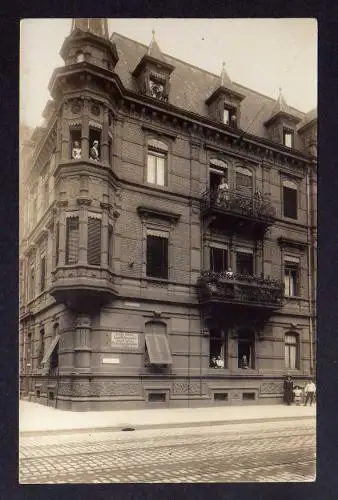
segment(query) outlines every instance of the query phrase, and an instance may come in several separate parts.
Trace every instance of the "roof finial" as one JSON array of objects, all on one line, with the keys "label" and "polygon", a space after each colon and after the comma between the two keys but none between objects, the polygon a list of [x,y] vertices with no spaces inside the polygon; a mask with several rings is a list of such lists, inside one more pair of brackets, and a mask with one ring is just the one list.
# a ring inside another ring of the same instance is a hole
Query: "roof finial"
[{"label": "roof finial", "polygon": [[152,36],[154,40],[155,37],[155,29],[152,30]]}]

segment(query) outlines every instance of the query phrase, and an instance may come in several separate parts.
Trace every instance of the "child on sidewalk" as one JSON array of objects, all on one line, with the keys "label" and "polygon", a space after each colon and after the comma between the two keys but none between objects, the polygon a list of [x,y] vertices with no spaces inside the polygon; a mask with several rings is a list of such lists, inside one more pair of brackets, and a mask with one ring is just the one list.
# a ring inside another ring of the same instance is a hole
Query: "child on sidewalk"
[{"label": "child on sidewalk", "polygon": [[294,401],[297,406],[300,406],[302,394],[302,391],[300,387],[296,385],[293,391],[294,395]]}]

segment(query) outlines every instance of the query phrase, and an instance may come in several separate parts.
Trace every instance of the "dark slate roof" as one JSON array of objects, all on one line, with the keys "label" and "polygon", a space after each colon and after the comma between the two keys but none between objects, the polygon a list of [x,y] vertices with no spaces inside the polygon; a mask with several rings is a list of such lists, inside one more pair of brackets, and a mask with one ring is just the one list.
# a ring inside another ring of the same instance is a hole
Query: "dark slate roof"
[{"label": "dark slate roof", "polygon": [[[163,60],[175,67],[170,79],[171,84],[169,102],[175,106],[208,118],[208,108],[204,101],[220,86],[220,76],[216,75],[172,57],[162,53]],[[245,95],[241,105],[241,115],[239,125],[244,131],[259,137],[268,138],[264,123],[271,117],[276,101],[255,91],[231,81],[232,88],[236,91]],[[145,45],[118,34],[114,32],[111,37],[111,41],[116,44],[119,57],[115,70],[126,88],[138,92],[137,81],[133,78],[132,73],[149,48]],[[302,120],[306,115],[294,108],[288,107],[290,113]]]},{"label": "dark slate roof", "polygon": [[317,120],[317,108],[315,108],[306,113],[301,123],[299,123],[298,130],[302,129],[303,128],[307,125],[311,123],[313,121]]},{"label": "dark slate roof", "polygon": [[148,55],[157,60],[161,61],[166,62],[159,47],[157,42],[155,39],[155,33],[153,30],[153,36],[148,48],[147,52],[147,56]]}]

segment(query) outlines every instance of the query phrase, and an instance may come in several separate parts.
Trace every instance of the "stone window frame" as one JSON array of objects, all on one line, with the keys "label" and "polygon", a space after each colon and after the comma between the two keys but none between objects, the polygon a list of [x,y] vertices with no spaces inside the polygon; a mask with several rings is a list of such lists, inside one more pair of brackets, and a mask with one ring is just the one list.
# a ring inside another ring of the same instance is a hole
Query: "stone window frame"
[{"label": "stone window frame", "polygon": [[[169,237],[170,239],[170,232],[167,230],[159,229],[157,228],[155,229],[147,225],[146,231],[145,256],[145,272],[146,278],[153,279],[155,279],[167,281],[169,280],[170,268],[170,258],[169,254],[170,244]],[[160,237],[167,240],[167,277],[163,277],[149,276],[147,273],[148,251],[148,236],[152,235],[150,234],[152,231],[153,233],[157,232]]]},{"label": "stone window frame", "polygon": [[297,268],[296,285],[296,293],[293,295],[286,295],[284,291],[284,296],[288,299],[298,299],[302,298],[302,282],[303,282],[301,261],[302,259],[302,254],[298,253],[290,252],[283,249],[282,252],[282,279],[284,283],[285,277],[285,272],[286,264],[289,263],[290,268],[294,263],[293,267]]},{"label": "stone window frame", "polygon": [[[145,132],[144,137],[144,173],[143,180],[144,184],[151,188],[164,190],[165,191],[170,191],[171,187],[172,163],[172,149],[173,151],[172,141],[169,137],[165,136],[160,132],[158,134],[150,133]],[[148,182],[148,158],[149,150],[152,151],[160,153],[165,154],[165,160],[164,185]],[[156,147],[155,142],[159,144],[163,143],[164,147],[162,149]],[[149,143],[154,143],[151,144],[149,149]]]},{"label": "stone window frame", "polygon": [[[287,371],[292,371],[296,370],[299,371],[301,366],[301,350],[300,333],[293,330],[289,330],[284,333],[284,369]],[[286,358],[285,347],[288,345],[295,345],[296,351],[295,363],[295,367],[291,367],[286,365]],[[291,336],[295,338],[295,343],[286,343],[286,338],[287,336]]]},{"label": "stone window frame", "polygon": [[[300,197],[300,181],[299,179],[291,178],[286,176],[282,176],[281,181],[281,217],[286,220],[291,222],[297,222],[299,219]],[[297,195],[296,200],[296,218],[289,217],[284,215],[284,187],[295,190]]]}]

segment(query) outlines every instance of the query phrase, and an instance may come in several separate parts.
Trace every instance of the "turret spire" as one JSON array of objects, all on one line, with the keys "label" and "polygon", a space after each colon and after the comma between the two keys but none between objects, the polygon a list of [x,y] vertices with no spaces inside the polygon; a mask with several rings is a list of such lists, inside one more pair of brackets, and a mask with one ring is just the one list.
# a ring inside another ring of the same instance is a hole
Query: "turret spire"
[{"label": "turret spire", "polygon": [[153,28],[152,33],[152,37],[151,41],[147,50],[147,55],[155,59],[160,61],[165,62],[165,60],[155,38],[155,31]]},{"label": "turret spire", "polygon": [[231,81],[226,71],[226,64],[224,61],[222,64],[222,70],[220,76],[220,86],[224,87],[228,87],[231,82]]},{"label": "turret spire", "polygon": [[87,31],[97,35],[108,39],[109,38],[107,18],[73,18],[72,21],[71,33],[76,29],[80,29],[82,31]]}]

